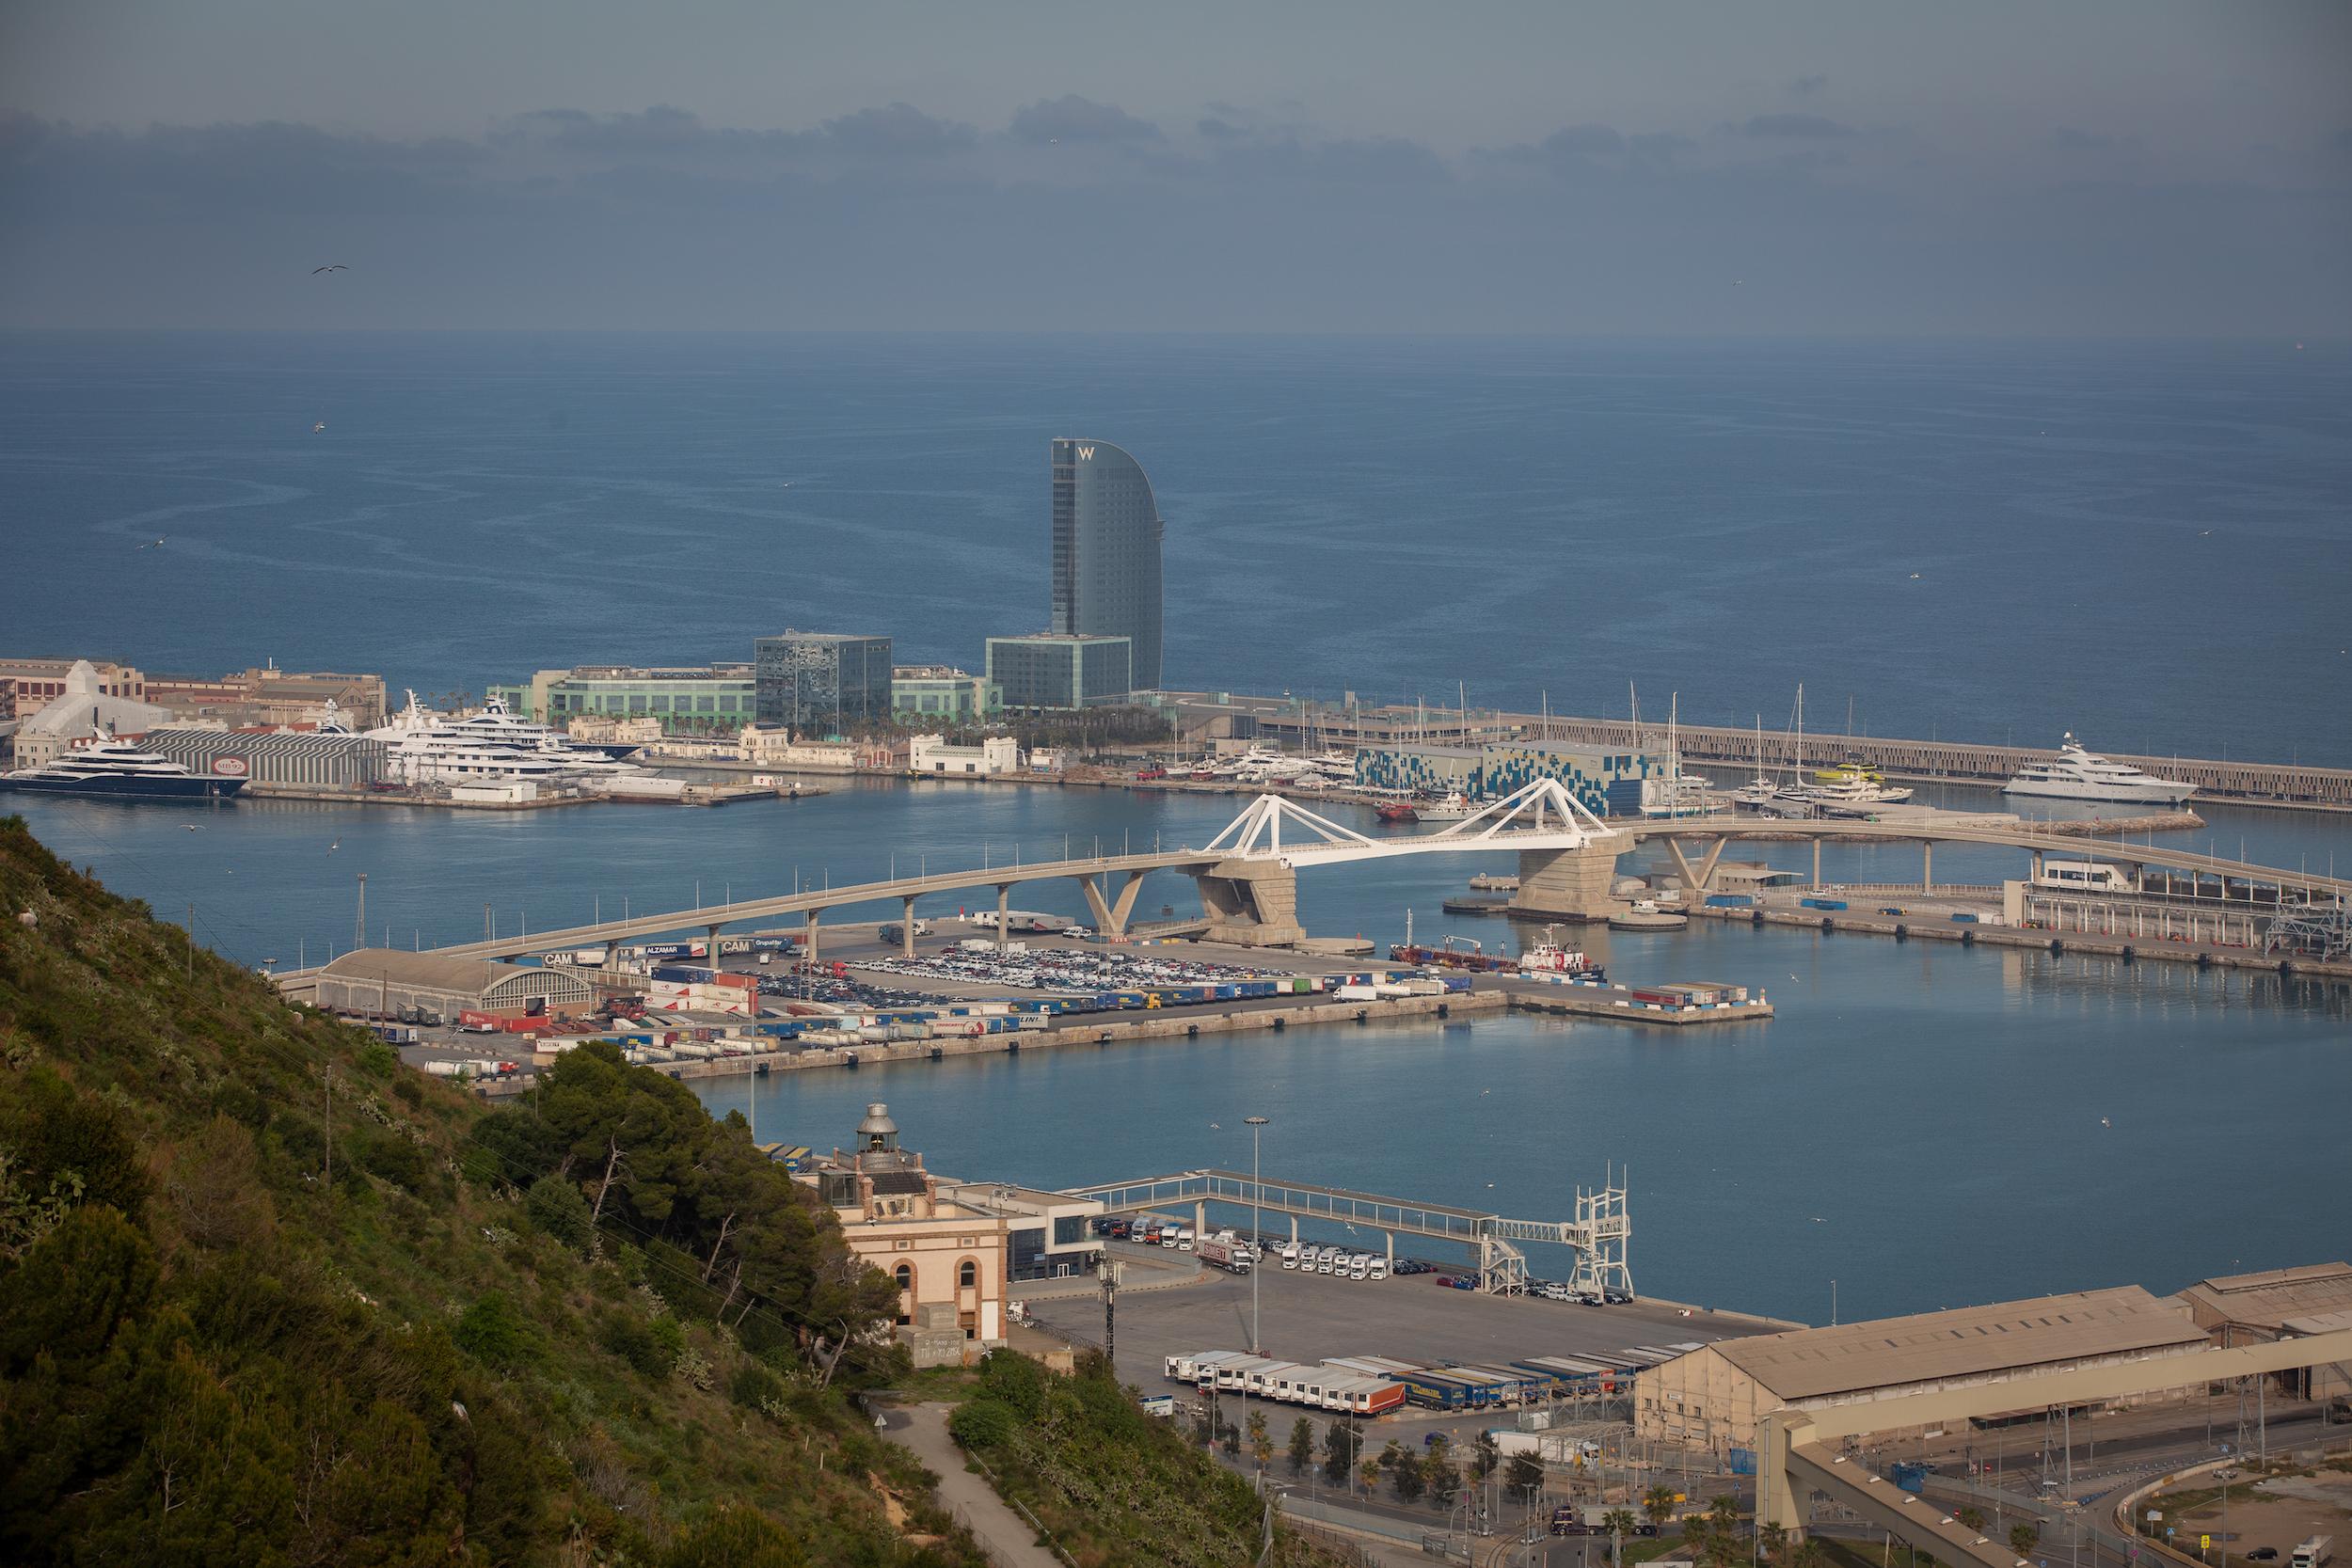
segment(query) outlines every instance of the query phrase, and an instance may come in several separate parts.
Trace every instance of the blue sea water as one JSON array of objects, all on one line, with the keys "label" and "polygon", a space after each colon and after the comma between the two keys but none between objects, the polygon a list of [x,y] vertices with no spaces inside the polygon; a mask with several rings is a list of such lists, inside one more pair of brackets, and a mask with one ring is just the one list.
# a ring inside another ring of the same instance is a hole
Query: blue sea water
[{"label": "blue sea water", "polygon": [[[2352,1146],[2343,1135],[2352,1087],[2352,989],[2247,973],[1696,923],[1684,934],[1573,933],[1621,978],[1731,980],[1762,988],[1779,1012],[1768,1024],[1676,1033],[1510,1017],[1433,1027],[1335,1028],[808,1073],[698,1085],[713,1109],[755,1108],[762,1136],[831,1147],[879,1097],[942,1169],[1058,1186],[1241,1160],[1240,1116],[1270,1115],[1266,1167],[1292,1177],[1560,1219],[1611,1164],[1631,1166],[1637,1282],[1668,1297],[1820,1320],[1833,1276],[1849,1316],[2138,1280],[2166,1290],[2208,1274],[2352,1255]],[[629,805],[519,815],[252,801],[209,811],[27,798],[20,804],[42,842],[175,921],[193,904],[199,938],[242,961],[318,959],[355,942],[359,872],[367,873],[368,942],[430,945],[631,912],[955,866],[1055,860],[1070,849],[1204,843],[1236,808],[1229,798],[871,781],[820,798],[707,810]],[[1311,930],[1397,940],[1409,907],[1422,940],[1453,931],[1498,944],[1528,936],[1497,921],[1445,917],[1438,904],[1476,870],[1511,870],[1510,857],[1400,857],[1304,874],[1301,914]],[[2316,815],[2217,809],[2209,829],[2278,863],[2352,863],[2352,822]],[[1831,845],[1824,873],[1841,882],[1916,879],[1915,848]],[[2015,851],[1940,846],[1938,876],[1974,881],[2018,874]],[[1083,916],[1075,885],[1028,884],[1015,905]],[[1196,908],[1187,881],[1156,876],[1141,908]],[[1802,866],[1807,847],[1762,843],[1741,852]],[[836,911],[835,920],[896,918],[894,905]],[[943,895],[921,912],[951,920],[960,900]]]},{"label": "blue sea water", "polygon": [[1801,680],[1817,726],[1894,734],[2041,742],[2070,727],[2108,750],[2352,763],[2352,359],[2284,344],[1667,341],[1159,338],[120,334],[0,337],[0,546],[15,565],[5,651],[107,654],[160,670],[214,672],[255,662],[368,670],[436,693],[580,662],[682,662],[748,656],[752,638],[790,626],[892,633],[904,658],[979,663],[985,635],[1036,629],[1046,618],[1047,439],[1086,434],[1127,446],[1152,475],[1168,522],[1168,678],[1180,687],[1453,702],[1623,714],[1632,680],[1654,714],[1677,691],[1685,720],[1781,724]]},{"label": "blue sea water", "polygon": [[[1801,679],[1817,725],[1891,733],[2028,741],[2072,727],[2109,749],[2352,763],[2345,593],[2352,580],[2352,365],[2280,345],[1621,343],[1175,339],[87,336],[0,337],[0,544],[11,564],[0,654],[87,653],[199,673],[258,662],[373,670],[434,694],[577,662],[733,658],[784,626],[892,632],[904,657],[977,662],[982,637],[1043,622],[1047,437],[1088,434],[1129,447],[1153,475],[1168,519],[1169,678],[1186,686],[1470,702],[1622,713],[1630,678],[1654,714],[1678,690],[1684,719],[1779,723]],[[795,1077],[758,1087],[762,1134],[834,1142],[877,1094],[945,1167],[1056,1184],[1239,1159],[1227,1132],[1247,1109],[1271,1114],[1270,1170],[1555,1218],[1612,1162],[1633,1167],[1637,1279],[1663,1294],[1819,1319],[1834,1276],[1848,1314],[2322,1259],[2352,1253],[2352,1040],[2344,991],[2274,977],[1701,926],[1677,937],[1588,935],[1620,974],[1760,983],[1781,1010],[1768,1026],[1670,1037],[1508,1018],[1453,1031],[1351,1029]],[[1097,792],[885,784],[719,812],[629,806],[514,816],[248,801],[213,812],[26,800],[42,841],[246,963],[351,946],[365,871],[369,941],[425,944],[805,885],[1120,842],[1205,843],[1233,803]],[[1310,927],[1391,940],[1452,929],[1437,904],[1480,863],[1410,858],[1316,872],[1301,887]],[[2215,808],[2194,842],[2282,864],[2352,863],[2344,819]],[[1827,852],[1833,880],[1915,879],[1916,850],[1852,845]],[[2013,876],[2013,855],[1946,846],[1939,878]],[[1023,890],[1024,906],[1080,913],[1074,888]],[[1144,909],[1191,898],[1172,877],[1146,889]],[[1758,857],[1803,865],[1804,847],[1760,846]]]}]

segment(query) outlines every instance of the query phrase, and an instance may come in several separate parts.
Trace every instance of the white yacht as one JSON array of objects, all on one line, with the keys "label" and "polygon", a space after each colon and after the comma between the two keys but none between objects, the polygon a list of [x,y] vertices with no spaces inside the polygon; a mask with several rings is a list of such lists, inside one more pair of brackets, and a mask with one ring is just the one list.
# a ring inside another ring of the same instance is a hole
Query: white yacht
[{"label": "white yacht", "polygon": [[550,727],[513,716],[500,698],[492,697],[483,711],[460,719],[423,708],[412,689],[406,707],[389,724],[368,735],[388,744],[387,768],[399,783],[476,783],[520,780],[594,784],[638,778],[644,770],[596,748],[579,745]]},{"label": "white yacht", "polygon": [[2057,759],[2026,763],[2003,786],[2003,794],[2111,802],[2178,804],[2189,799],[2196,787],[2191,784],[2156,778],[2139,769],[2088,752],[2069,731]]},{"label": "white yacht", "polygon": [[1849,775],[1834,783],[1801,783],[1780,790],[1777,797],[1784,802],[1810,806],[1816,815],[1848,816],[1867,816],[1879,807],[1910,801],[1914,793],[1911,788],[1872,783],[1860,776]]},{"label": "white yacht", "polygon": [[1458,790],[1434,800],[1417,800],[1412,805],[1418,820],[1441,822],[1468,820],[1480,807]]}]

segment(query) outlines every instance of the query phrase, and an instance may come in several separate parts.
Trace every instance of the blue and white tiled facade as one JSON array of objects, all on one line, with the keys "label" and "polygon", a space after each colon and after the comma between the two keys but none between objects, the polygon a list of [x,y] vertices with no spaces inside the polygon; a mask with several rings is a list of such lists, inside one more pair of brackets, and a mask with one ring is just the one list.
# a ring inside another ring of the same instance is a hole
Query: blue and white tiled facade
[{"label": "blue and white tiled facade", "polygon": [[1438,747],[1359,748],[1356,753],[1355,783],[1365,788],[1441,793],[1456,790],[1477,800],[1504,797],[1543,777],[1556,779],[1598,816],[1640,816],[1644,780],[1673,776],[1673,758],[1641,752],[1604,752],[1541,746],[1492,746],[1473,749]]}]

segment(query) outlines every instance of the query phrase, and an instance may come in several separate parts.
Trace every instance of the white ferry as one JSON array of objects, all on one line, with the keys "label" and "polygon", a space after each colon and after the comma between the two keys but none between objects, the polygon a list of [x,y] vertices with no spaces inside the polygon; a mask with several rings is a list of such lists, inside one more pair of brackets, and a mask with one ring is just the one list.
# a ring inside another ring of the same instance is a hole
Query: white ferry
[{"label": "white ferry", "polygon": [[2178,804],[2187,800],[2196,787],[2191,784],[2156,778],[2139,769],[2088,752],[2069,731],[2057,759],[2026,763],[2003,786],[2003,794],[2111,802]]}]

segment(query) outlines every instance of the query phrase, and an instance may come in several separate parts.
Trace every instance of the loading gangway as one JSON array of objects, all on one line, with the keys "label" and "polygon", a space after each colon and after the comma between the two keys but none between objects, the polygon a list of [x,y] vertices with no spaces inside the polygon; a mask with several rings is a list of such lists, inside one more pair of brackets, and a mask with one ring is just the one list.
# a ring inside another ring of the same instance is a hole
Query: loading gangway
[{"label": "loading gangway", "polygon": [[1100,1202],[1107,1213],[1143,1212],[1191,1206],[1197,1232],[1206,1234],[1206,1211],[1211,1204],[1290,1217],[1295,1239],[1299,1219],[1310,1219],[1381,1233],[1392,1261],[1396,1233],[1429,1237],[1462,1244],[1477,1261],[1483,1290],[1498,1294],[1522,1290],[1528,1275],[1522,1242],[1566,1246],[1577,1258],[1570,1284],[1579,1290],[1633,1291],[1628,1259],[1629,1225],[1622,1173],[1613,1173],[1598,1189],[1577,1189],[1575,1219],[1543,1221],[1508,1218],[1489,1212],[1213,1168],[1070,1188],[1066,1195]]}]

